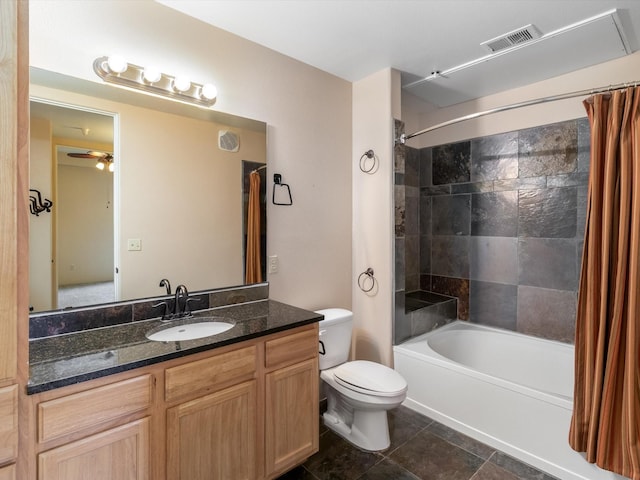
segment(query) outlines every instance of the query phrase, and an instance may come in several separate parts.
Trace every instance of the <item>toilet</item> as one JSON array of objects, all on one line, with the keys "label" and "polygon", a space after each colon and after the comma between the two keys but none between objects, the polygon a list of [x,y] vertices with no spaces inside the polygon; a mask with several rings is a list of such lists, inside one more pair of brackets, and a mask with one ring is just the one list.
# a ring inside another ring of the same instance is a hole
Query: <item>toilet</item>
[{"label": "toilet", "polygon": [[407,383],[399,373],[390,368],[374,362],[361,360],[347,361],[351,344],[352,324],[353,315],[351,311],[337,308],[316,311],[325,317],[319,324],[319,362],[320,374],[327,400],[327,410],[323,415],[324,425],[363,450],[372,451],[385,450],[390,444],[387,411],[400,405],[406,397]]}]

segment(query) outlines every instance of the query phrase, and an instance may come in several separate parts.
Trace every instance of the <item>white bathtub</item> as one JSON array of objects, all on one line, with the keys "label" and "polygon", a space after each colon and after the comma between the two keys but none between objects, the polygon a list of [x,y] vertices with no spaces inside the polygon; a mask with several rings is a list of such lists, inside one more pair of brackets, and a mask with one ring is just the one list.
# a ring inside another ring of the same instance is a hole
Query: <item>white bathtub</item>
[{"label": "white bathtub", "polygon": [[602,470],[586,461],[567,444],[572,408],[573,382],[573,346],[528,336],[505,330],[459,321],[450,324],[394,347],[395,368],[406,380],[409,386],[408,395],[404,405],[561,479],[572,480],[623,480],[621,476]]}]

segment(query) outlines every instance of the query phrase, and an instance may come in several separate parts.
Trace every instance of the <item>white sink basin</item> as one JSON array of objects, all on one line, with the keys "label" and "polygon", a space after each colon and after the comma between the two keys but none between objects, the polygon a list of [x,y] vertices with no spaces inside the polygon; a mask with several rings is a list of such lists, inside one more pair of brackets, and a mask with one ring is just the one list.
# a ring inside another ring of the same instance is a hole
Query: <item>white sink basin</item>
[{"label": "white sink basin", "polygon": [[208,319],[192,319],[190,323],[168,326],[159,330],[152,330],[145,335],[149,340],[163,342],[192,340],[220,334],[232,328],[235,324],[224,321]]}]

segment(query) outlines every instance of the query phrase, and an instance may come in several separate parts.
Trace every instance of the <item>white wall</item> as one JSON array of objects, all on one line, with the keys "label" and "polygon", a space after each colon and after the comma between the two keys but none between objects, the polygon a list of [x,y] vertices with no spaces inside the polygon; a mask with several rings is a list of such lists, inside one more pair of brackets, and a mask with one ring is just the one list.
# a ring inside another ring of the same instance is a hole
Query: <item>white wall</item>
[{"label": "white wall", "polygon": [[[211,81],[217,85],[219,95],[214,109],[267,122],[269,176],[280,173],[284,182],[290,184],[294,203],[289,207],[268,205],[268,255],[279,255],[279,273],[268,276],[271,297],[310,309],[332,306],[351,307],[351,84],[345,81],[243,39],[190,18],[149,0],[133,2],[104,1],[100,2],[59,1],[30,3],[30,62],[33,66],[93,81],[99,80],[92,70],[93,59],[108,54],[122,54],[132,63],[157,66],[168,74],[184,73],[200,83]],[[87,25],[96,26],[87,34]]]},{"label": "white wall", "polygon": [[[406,114],[415,130],[407,129],[406,134],[461,116],[502,106],[539,98],[640,80],[640,51],[634,54],[547,80],[446,108],[434,110],[423,104],[403,102],[403,116]],[[468,121],[434,131],[409,140],[408,145],[419,148],[527,128],[587,116],[581,100],[585,97],[551,102],[495,114]],[[412,121],[416,118],[420,119],[417,125]]]}]

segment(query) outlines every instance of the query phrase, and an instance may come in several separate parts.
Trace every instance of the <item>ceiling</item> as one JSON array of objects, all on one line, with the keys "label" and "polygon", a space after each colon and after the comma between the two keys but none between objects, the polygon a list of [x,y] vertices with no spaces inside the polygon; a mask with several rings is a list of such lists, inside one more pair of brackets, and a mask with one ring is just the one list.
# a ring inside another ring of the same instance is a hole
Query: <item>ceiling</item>
[{"label": "ceiling", "polygon": [[[358,81],[389,66],[402,72],[403,89],[433,104],[442,107],[553,77],[626,55],[639,49],[640,29],[640,0],[155,0],[160,3],[349,81]],[[532,23],[542,36],[494,54],[481,43],[521,28]],[[573,24],[590,19],[583,27]]]}]

